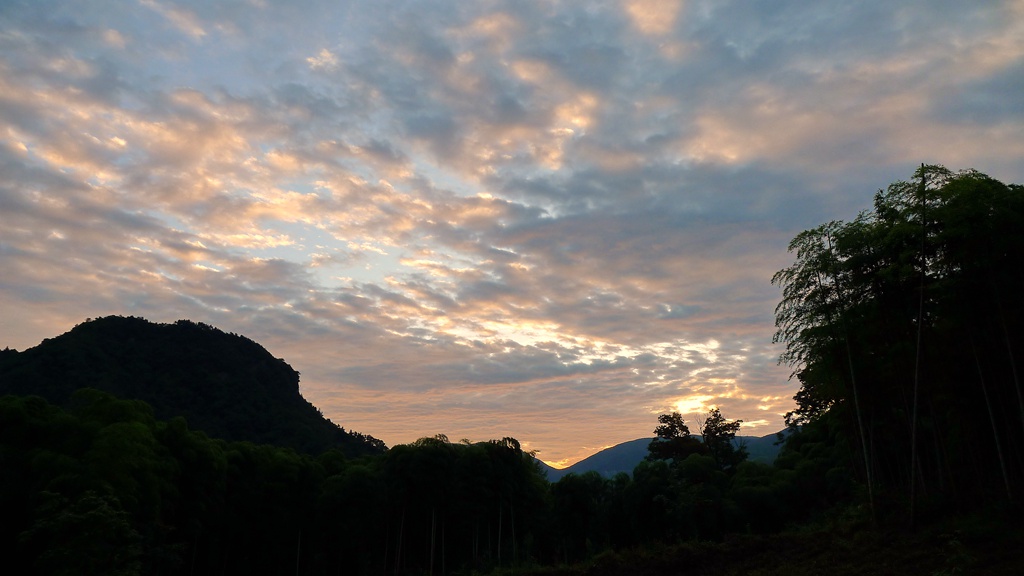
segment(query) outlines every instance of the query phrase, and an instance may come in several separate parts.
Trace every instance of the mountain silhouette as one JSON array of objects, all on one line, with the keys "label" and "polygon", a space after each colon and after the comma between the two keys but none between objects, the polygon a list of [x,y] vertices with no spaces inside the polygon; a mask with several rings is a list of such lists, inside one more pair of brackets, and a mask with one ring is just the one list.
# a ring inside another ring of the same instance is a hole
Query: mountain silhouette
[{"label": "mountain silhouette", "polygon": [[370,436],[347,431],[328,420],[299,393],[299,373],[252,340],[197,322],[182,319],[172,324],[153,323],[138,317],[111,316],[83,322],[68,332],[21,352],[8,349],[0,351],[0,394],[37,395],[57,405],[67,405],[76,389],[94,388],[122,398],[142,400],[151,405],[157,418],[166,420],[182,415],[190,427],[216,438],[288,447],[304,453],[318,454],[335,447],[350,457],[385,451],[384,443]]},{"label": "mountain silhouette", "polygon": [[[546,474],[549,481],[555,482],[569,473],[580,474],[593,471],[608,479],[621,472],[631,474],[633,470],[648,454],[648,446],[654,438],[640,438],[613,446],[600,451],[564,469],[555,468],[541,462],[541,468]],[[779,451],[777,433],[760,437],[752,436],[738,436],[735,441],[744,445],[748,452],[748,460],[769,464],[773,462]],[[699,435],[694,436],[700,440]]]}]

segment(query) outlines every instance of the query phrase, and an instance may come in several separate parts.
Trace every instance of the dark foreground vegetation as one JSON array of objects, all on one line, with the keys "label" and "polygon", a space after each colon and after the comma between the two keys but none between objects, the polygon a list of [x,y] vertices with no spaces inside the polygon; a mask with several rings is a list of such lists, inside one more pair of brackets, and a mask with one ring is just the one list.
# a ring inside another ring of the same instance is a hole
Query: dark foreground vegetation
[{"label": "dark foreground vegetation", "polygon": [[[152,404],[98,389],[130,372],[91,374],[87,362],[56,363],[37,350],[0,353],[0,392],[53,365],[75,366],[75,392],[43,399],[30,390],[0,398],[0,554],[10,566],[29,566],[29,574],[509,574],[624,576],[766,574],[1021,574],[1024,564],[1021,494],[1024,489],[1024,398],[1020,384],[1024,329],[1024,190],[977,174],[924,165],[911,182],[897,182],[876,196],[874,208],[851,222],[833,222],[798,235],[791,245],[796,261],[774,277],[784,296],[776,312],[783,355],[801,384],[784,447],[773,465],[750,462],[733,440],[738,426],[716,410],[688,424],[678,413],[660,416],[648,458],[629,475],[570,474],[551,484],[515,439],[452,442],[442,434],[389,449],[361,434],[321,451],[291,444],[291,432],[259,444],[232,438],[167,411],[164,397],[196,394],[187,381],[161,380]],[[114,354],[103,336],[94,336],[88,358]],[[85,354],[76,346],[51,345],[68,357]],[[224,383],[238,379],[207,360]],[[287,364],[266,361],[269,370],[288,372]],[[113,363],[133,367],[131,355]]]}]

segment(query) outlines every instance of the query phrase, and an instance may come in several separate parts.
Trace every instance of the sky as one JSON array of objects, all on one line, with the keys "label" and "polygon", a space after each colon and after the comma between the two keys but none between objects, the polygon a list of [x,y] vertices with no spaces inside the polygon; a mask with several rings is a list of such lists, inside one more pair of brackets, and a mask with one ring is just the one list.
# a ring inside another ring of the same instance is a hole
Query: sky
[{"label": "sky", "polygon": [[549,463],[565,466],[613,444],[653,435],[658,414],[680,410],[689,422],[716,405],[728,419],[744,419],[743,435],[765,435],[780,430],[798,384],[777,361],[782,345],[771,343],[780,289],[769,280],[793,260],[786,245],[800,231],[871,208],[873,193],[926,163],[978,170],[1006,183],[1024,183],[1024,1],[830,2],[695,0],[556,1],[134,0],[3,0],[0,14],[0,346],[23,350],[93,317],[138,315],[159,323],[188,318],[252,338],[301,372],[301,393],[337,424],[395,445],[438,434],[475,441],[512,436]]}]

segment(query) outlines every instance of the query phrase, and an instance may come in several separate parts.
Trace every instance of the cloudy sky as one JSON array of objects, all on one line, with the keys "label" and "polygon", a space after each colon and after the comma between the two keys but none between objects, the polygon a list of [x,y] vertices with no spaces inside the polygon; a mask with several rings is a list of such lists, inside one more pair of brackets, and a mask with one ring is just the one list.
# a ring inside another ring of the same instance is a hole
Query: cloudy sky
[{"label": "cloudy sky", "polygon": [[745,422],[745,435],[778,431],[796,388],[772,343],[773,311],[780,294],[769,278],[792,260],[785,246],[801,230],[868,209],[875,191],[911,174],[921,162],[979,170],[1005,182],[1024,183],[1024,1],[832,2],[693,0],[556,1],[134,0],[86,1],[4,0],[0,13],[0,345],[24,350],[92,316],[135,315],[163,323],[185,317],[249,336],[302,372],[302,393],[336,423],[395,444],[438,433],[474,440],[515,436],[549,462],[567,464],[609,445],[652,434],[658,413],[679,409],[690,418],[714,405]]}]

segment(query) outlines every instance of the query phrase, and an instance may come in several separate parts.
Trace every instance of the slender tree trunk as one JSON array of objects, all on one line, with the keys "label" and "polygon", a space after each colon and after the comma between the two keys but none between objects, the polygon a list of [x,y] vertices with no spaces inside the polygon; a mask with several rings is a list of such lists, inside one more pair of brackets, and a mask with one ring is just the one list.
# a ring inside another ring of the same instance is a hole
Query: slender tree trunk
[{"label": "slender tree trunk", "polygon": [[1015,356],[1011,340],[1004,316],[1000,297],[998,287],[993,280],[990,280],[993,285],[999,320],[1003,335],[1003,339],[1007,350],[1012,376],[1017,397],[1020,417],[1020,424],[1024,430],[1024,395],[1022,391],[1016,365]]},{"label": "slender tree trunk", "polygon": [[480,546],[479,544],[480,536],[479,519],[477,519],[475,523],[472,546],[472,550],[474,563],[478,564],[480,556]]},{"label": "slender tree trunk", "polygon": [[921,204],[921,245],[919,257],[921,261],[917,335],[912,404],[911,437],[910,490],[910,525],[914,526],[915,516],[916,492],[917,444],[917,437],[918,403],[922,342],[924,299],[924,293],[927,261],[925,256],[926,240],[926,190],[927,182],[923,163],[920,188]]},{"label": "slender tree trunk", "polygon": [[[338,556],[337,572],[338,576],[342,576],[344,568],[344,561],[345,557],[344,552],[344,547],[345,541],[343,539],[337,543],[339,551]],[[367,548],[364,539],[360,538],[360,549],[364,549]],[[361,561],[358,569],[362,572],[362,563]]]},{"label": "slender tree trunk", "polygon": [[198,546],[199,531],[197,531],[194,540],[193,551],[191,560],[190,571],[190,576],[194,576],[196,558]]},{"label": "slender tree trunk", "polygon": [[874,492],[872,468],[868,449],[868,445],[863,422],[855,376],[853,359],[848,333],[844,338],[846,349],[856,416],[857,420],[862,449],[862,455],[864,462],[869,499],[869,507],[871,512],[872,520],[876,520],[875,509]]},{"label": "slender tree trunk", "polygon": [[388,519],[385,524],[385,544],[384,555],[383,572],[381,573],[387,574],[387,564],[390,545],[390,515],[388,515]]},{"label": "slender tree trunk", "polygon": [[[945,456],[942,449],[938,434],[933,432],[931,435],[932,439],[932,445],[935,461],[935,469],[938,482],[938,492],[943,494],[946,490],[946,476],[945,472],[948,467],[945,462]],[[937,420],[939,414],[934,405],[934,402],[929,401],[929,412],[934,415],[933,418]]]},{"label": "slender tree trunk", "polygon": [[396,553],[395,564],[395,575],[399,574],[402,558],[402,554],[404,531],[405,508],[403,507],[398,536]]},{"label": "slender tree trunk", "polygon": [[[854,405],[863,457],[872,521],[876,520],[874,497],[874,492],[872,468],[868,450],[868,444],[865,432],[856,381],[852,351],[850,341],[849,330],[844,317],[840,315],[846,352],[850,377],[850,385],[853,395]],[[838,299],[841,300],[845,297],[836,278],[831,285]],[[831,233],[827,233],[825,239],[828,252],[831,259],[833,252]],[[824,291],[824,285],[821,273],[817,272],[818,289]],[[831,313],[827,312],[828,324],[834,326]]]},{"label": "slender tree trunk", "polygon": [[997,426],[987,389],[982,368],[972,333],[971,338],[971,345],[978,373],[979,381],[984,397],[992,429],[995,445],[1008,500],[1012,500],[1011,488],[1004,458]]},{"label": "slender tree trunk", "polygon": [[515,528],[514,507],[510,502],[510,513],[512,536],[513,548],[513,552],[512,565],[515,566],[517,561],[517,544]]}]

